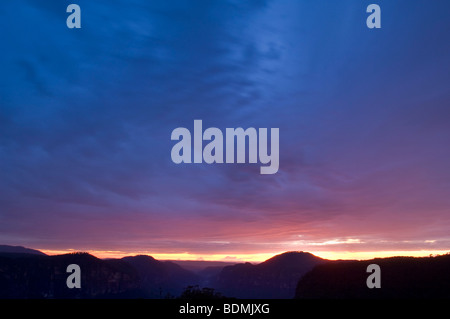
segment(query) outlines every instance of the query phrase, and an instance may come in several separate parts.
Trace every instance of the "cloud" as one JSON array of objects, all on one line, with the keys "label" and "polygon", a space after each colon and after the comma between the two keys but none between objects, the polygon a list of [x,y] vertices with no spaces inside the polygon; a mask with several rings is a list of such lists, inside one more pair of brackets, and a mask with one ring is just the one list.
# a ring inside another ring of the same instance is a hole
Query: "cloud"
[{"label": "cloud", "polygon": [[[0,51],[0,166],[0,192],[2,241],[16,244],[39,242],[49,246],[97,243],[104,248],[123,244],[126,249],[150,247],[159,251],[262,251],[268,249],[284,249],[283,243],[299,232],[312,242],[326,242],[335,238],[362,238],[361,246],[370,247],[364,235],[401,244],[401,237],[417,236],[411,245],[421,246],[434,232],[440,239],[448,230],[448,145],[450,141],[448,102],[448,43],[444,33],[446,22],[431,23],[442,4],[430,4],[420,10],[424,28],[406,23],[420,11],[404,12],[402,4],[385,4],[398,21],[385,17],[386,28],[375,34],[360,26],[362,5],[348,2],[337,4],[259,1],[244,4],[237,2],[143,1],[92,2],[79,0],[82,11],[82,30],[70,30],[65,27],[65,4],[29,1],[20,6],[7,2],[0,4],[2,11],[16,13],[0,18],[10,31],[4,35],[5,50]],[[193,119],[202,119],[206,127],[280,127],[280,171],[272,176],[260,176],[259,165],[176,165],[170,161],[171,131],[177,127],[193,127]]]}]

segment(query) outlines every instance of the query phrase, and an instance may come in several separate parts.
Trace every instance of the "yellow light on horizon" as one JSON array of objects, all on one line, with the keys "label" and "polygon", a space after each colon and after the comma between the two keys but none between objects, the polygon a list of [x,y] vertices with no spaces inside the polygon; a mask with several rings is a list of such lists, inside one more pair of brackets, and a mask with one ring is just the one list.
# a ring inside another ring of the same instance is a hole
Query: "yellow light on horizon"
[{"label": "yellow light on horizon", "polygon": [[[87,250],[86,250],[82,250],[98,258],[104,259],[109,258],[122,258],[127,256],[146,255],[150,256],[158,260],[167,260],[202,261],[211,261],[242,262],[261,262],[270,258],[280,253],[268,253],[246,254],[193,254],[185,252],[186,253],[175,253],[169,254],[153,253],[149,251],[132,251],[128,252],[120,251]],[[42,252],[49,255],[57,255],[71,253],[79,250],[68,249],[70,250],[56,250],[38,249]]]},{"label": "yellow light on horizon", "polygon": [[[87,252],[101,259],[110,258],[122,258],[126,256],[144,255],[148,255],[158,260],[171,260],[175,261],[179,260],[194,261],[221,261],[241,263],[246,262],[259,263],[284,252],[257,253],[253,254],[205,254],[177,253],[168,254],[154,253],[147,251],[129,251],[131,252],[108,250],[87,250]],[[397,256],[402,256],[423,257],[431,255],[440,255],[449,253],[449,250],[419,250],[417,251],[375,251],[363,252],[341,251],[310,251],[310,253],[324,259],[335,260],[341,259],[364,260]],[[78,251],[73,249],[63,250],[53,250],[41,249],[45,254],[52,255],[66,254]]]}]

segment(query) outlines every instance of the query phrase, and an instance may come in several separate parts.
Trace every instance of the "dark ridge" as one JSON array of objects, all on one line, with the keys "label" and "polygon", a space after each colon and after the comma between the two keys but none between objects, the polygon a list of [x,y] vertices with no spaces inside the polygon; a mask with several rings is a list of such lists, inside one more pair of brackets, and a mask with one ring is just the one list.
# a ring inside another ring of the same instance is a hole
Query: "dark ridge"
[{"label": "dark ridge", "polygon": [[[409,299],[450,298],[450,254],[436,257],[401,257],[381,258],[365,261],[334,261],[319,265],[300,279],[297,286],[295,297],[301,299]],[[381,288],[368,289],[366,281],[370,273],[365,272],[369,264],[376,264],[380,266],[381,272]]]},{"label": "dark ridge", "polygon": [[[31,298],[35,299],[46,298],[113,298],[133,296],[139,295],[139,279],[136,271],[124,263],[105,261],[86,253],[73,253],[62,255],[53,256],[17,257],[13,258],[0,256],[0,298]],[[81,272],[81,289],[69,289],[65,283],[69,274],[66,267],[71,264],[76,264],[80,266]]]}]

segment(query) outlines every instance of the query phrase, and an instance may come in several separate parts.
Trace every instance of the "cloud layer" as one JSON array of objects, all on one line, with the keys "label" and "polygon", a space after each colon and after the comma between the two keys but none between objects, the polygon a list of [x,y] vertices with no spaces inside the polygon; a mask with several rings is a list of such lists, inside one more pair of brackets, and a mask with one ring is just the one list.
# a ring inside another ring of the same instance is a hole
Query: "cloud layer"
[{"label": "cloud layer", "polygon": [[[367,4],[356,1],[306,3],[297,1],[254,1],[247,5],[239,1],[170,1],[77,1],[82,9],[82,29],[70,30],[65,25],[67,3],[29,0],[20,4],[9,1],[0,4],[0,26],[4,48],[0,53],[0,242],[52,249],[111,249],[206,254],[220,251],[224,254],[316,249],[365,251],[392,250],[449,249],[450,209],[450,118],[448,18],[444,15],[449,3],[437,0],[426,4],[420,1],[382,1],[382,30],[369,30],[365,26]],[[259,175],[259,165],[175,165],[170,158],[172,130],[177,127],[193,128],[193,119],[202,119],[204,127],[280,127],[280,172],[271,176]]]}]

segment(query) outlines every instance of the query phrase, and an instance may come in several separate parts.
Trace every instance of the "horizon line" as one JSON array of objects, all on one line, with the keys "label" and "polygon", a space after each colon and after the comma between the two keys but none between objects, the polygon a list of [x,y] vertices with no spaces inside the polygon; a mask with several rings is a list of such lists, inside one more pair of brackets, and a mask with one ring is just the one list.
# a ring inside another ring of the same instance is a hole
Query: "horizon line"
[{"label": "horizon line", "polygon": [[401,250],[379,251],[356,252],[346,251],[314,251],[292,250],[264,253],[242,254],[197,254],[185,252],[183,253],[160,253],[148,251],[133,251],[78,249],[73,249],[57,250],[33,248],[51,256],[79,252],[86,252],[100,259],[118,259],[130,256],[145,255],[149,256],[157,260],[166,261],[198,261],[213,262],[260,263],[280,254],[291,252],[302,252],[309,253],[317,257],[329,260],[369,260],[378,258],[399,257],[425,257],[443,255],[450,253],[450,250]]}]

